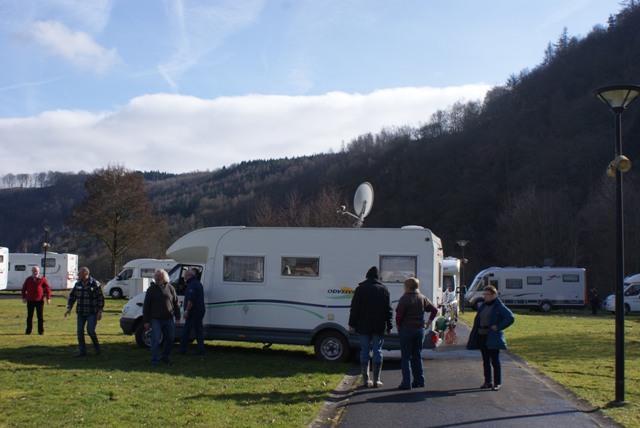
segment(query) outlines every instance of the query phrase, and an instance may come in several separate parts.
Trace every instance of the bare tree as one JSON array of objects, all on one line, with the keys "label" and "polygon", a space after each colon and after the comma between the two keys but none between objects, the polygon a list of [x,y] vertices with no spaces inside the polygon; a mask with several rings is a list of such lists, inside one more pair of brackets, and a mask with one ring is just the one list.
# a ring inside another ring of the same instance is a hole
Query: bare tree
[{"label": "bare tree", "polygon": [[275,210],[270,199],[262,198],[259,202],[254,217],[253,223],[257,226],[284,227],[338,227],[348,225],[349,220],[335,212],[346,198],[334,186],[324,187],[313,199],[303,200],[299,192],[295,188],[287,194],[283,207]]},{"label": "bare tree", "polygon": [[159,240],[166,231],[166,223],[152,213],[153,208],[144,185],[143,175],[128,170],[122,165],[111,165],[104,169],[97,170],[86,180],[85,185],[87,196],[80,204],[76,206],[72,215],[73,224],[79,227],[105,244],[111,255],[111,274],[116,275],[120,258],[130,249],[148,245]]}]

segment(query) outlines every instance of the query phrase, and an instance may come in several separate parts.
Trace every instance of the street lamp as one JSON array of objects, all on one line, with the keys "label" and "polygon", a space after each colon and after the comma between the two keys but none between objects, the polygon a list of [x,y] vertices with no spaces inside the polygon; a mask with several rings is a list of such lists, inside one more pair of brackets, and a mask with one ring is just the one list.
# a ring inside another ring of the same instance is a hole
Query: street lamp
[{"label": "street lamp", "polygon": [[43,271],[43,277],[46,277],[47,259],[47,251],[50,246],[48,242],[48,235],[51,229],[49,226],[45,226],[43,229],[45,236],[44,242],[43,242],[42,246],[44,250]]},{"label": "street lamp", "polygon": [[623,404],[625,400],[624,381],[624,303],[623,299],[624,263],[624,230],[622,173],[627,171],[632,167],[629,159],[622,155],[621,116],[630,103],[640,95],[640,85],[613,85],[599,88],[593,91],[593,95],[608,105],[615,118],[615,159],[608,165],[607,174],[616,178],[616,265],[615,288],[615,403]]},{"label": "street lamp", "polygon": [[461,283],[458,288],[459,288],[459,307],[462,313],[466,312],[465,311],[464,292],[463,288],[466,289],[464,274],[464,266],[466,262],[464,253],[465,247],[470,241],[466,240],[459,240],[455,242],[462,248],[461,272]]}]

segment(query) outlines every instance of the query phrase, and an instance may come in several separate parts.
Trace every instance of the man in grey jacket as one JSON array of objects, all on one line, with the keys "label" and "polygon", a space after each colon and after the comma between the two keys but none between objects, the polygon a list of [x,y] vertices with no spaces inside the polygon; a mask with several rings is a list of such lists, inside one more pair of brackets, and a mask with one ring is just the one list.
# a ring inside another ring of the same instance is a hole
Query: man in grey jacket
[{"label": "man in grey jacket", "polygon": [[[174,288],[170,283],[169,276],[164,269],[155,270],[154,281],[147,289],[143,306],[143,322],[146,329],[151,328],[151,344],[152,364],[157,365],[161,362],[166,364],[170,363],[169,357],[171,353],[175,336],[175,321],[180,321],[180,311],[177,294]],[[164,336],[164,345],[162,354],[159,356],[159,342]]]}]

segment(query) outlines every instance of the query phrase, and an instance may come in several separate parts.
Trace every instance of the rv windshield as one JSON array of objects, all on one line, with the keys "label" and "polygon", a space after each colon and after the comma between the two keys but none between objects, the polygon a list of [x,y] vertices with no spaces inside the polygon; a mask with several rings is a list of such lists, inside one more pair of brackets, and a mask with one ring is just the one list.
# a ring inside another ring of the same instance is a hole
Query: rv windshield
[{"label": "rv windshield", "polygon": [[451,287],[451,291],[455,292],[456,288],[455,277],[451,276],[443,276],[443,290],[447,290],[450,286]]},{"label": "rv windshield", "polygon": [[479,288],[483,283],[483,279],[482,277],[480,278],[475,278],[473,282],[467,291],[468,293],[472,293],[478,290]]},{"label": "rv windshield", "polygon": [[129,269],[125,269],[118,274],[117,275],[117,279],[120,280],[126,280],[131,278],[133,274],[133,269],[127,268]]}]

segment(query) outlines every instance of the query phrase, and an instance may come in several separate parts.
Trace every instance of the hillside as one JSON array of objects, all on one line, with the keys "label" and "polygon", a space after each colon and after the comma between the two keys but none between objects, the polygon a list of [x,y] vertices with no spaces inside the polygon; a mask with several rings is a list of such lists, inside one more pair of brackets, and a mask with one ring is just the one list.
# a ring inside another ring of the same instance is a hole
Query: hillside
[{"label": "hillside", "polygon": [[[401,126],[361,136],[350,142],[341,152],[294,158],[244,162],[215,171],[176,175],[146,173],[149,192],[159,214],[167,218],[171,233],[166,243],[158,243],[158,256],[176,238],[195,228],[218,225],[256,224],[259,208],[266,201],[275,209],[290,207],[293,194],[300,210],[315,201],[323,190],[333,189],[342,201],[325,213],[325,218],[336,217],[336,225],[346,225],[342,217],[334,213],[340,204],[350,206],[354,190],[361,181],[371,181],[375,190],[375,205],[364,227],[398,227],[409,224],[423,225],[442,238],[445,255],[461,256],[456,240],[469,239],[464,255],[470,260],[466,270],[467,283],[478,270],[491,265],[539,265],[551,260],[556,264],[587,267],[590,283],[605,291],[613,288],[614,228],[613,181],[603,175],[614,154],[613,114],[591,95],[594,88],[611,84],[640,82],[640,6],[631,5],[611,19],[609,28],[596,27],[581,41],[564,33],[548,49],[543,62],[533,69],[514,73],[504,85],[493,88],[482,103],[457,104],[426,119],[419,129]],[[80,237],[64,223],[73,205],[81,200],[84,174],[59,174],[51,185],[40,188],[0,189],[0,243],[14,251],[37,251],[42,241],[42,225],[53,225],[51,242],[56,251],[81,253],[81,261],[101,269],[104,256],[96,244]],[[640,272],[640,223],[633,214],[640,205],[640,173],[635,168],[625,175],[626,267],[628,273]],[[640,102],[635,102],[623,116],[624,153],[637,165],[640,154]]]}]

